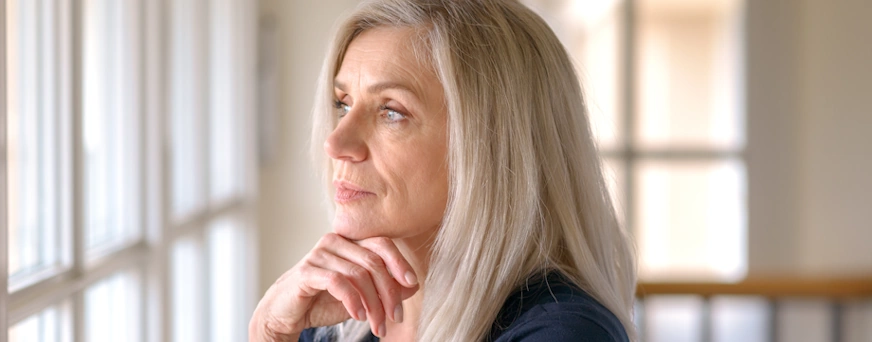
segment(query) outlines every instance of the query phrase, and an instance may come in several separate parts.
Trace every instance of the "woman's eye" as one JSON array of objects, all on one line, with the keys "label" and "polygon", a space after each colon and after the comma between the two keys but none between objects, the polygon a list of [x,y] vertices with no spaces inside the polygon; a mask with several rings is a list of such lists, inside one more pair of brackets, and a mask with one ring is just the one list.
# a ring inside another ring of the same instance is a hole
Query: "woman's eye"
[{"label": "woman's eye", "polygon": [[401,121],[407,117],[405,115],[398,112],[389,108],[383,107],[383,111],[384,109],[386,111],[384,115],[385,118],[388,122],[393,123]]},{"label": "woman's eye", "polygon": [[339,119],[343,117],[349,113],[352,107],[340,101],[335,101],[334,104],[334,108],[336,108],[338,115]]}]

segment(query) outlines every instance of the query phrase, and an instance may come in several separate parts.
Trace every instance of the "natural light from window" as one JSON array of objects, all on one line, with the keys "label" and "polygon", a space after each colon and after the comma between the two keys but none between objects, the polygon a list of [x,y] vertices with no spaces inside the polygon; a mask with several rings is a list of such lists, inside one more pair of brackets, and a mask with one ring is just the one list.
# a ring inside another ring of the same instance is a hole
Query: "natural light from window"
[{"label": "natural light from window", "polygon": [[[63,73],[58,71],[52,54],[42,53],[53,46],[37,44],[42,40],[30,39],[46,29],[43,21],[20,20],[21,17],[33,17],[39,14],[47,15],[46,20],[53,20],[52,13],[39,13],[36,4],[30,1],[7,1],[6,44],[17,48],[7,53],[7,108],[8,208],[9,261],[10,289],[45,278],[45,272],[59,265],[63,256],[59,240],[60,226],[68,219],[61,205],[67,191],[61,182],[68,165],[57,157],[61,155],[65,130],[58,115],[58,109],[65,105],[54,84],[62,79]],[[62,39],[46,32],[45,38],[49,40]]]},{"label": "natural light from window", "polygon": [[1,196],[5,199],[7,232],[0,247],[8,256],[7,290],[0,295],[0,328],[6,327],[9,342],[100,341],[240,341],[247,335],[247,320],[254,304],[253,230],[252,214],[255,183],[244,177],[254,174],[253,128],[256,48],[256,2],[201,0],[148,1],[144,0],[4,0],[0,13],[3,19],[4,87],[5,108],[0,111],[5,127],[5,178]]}]

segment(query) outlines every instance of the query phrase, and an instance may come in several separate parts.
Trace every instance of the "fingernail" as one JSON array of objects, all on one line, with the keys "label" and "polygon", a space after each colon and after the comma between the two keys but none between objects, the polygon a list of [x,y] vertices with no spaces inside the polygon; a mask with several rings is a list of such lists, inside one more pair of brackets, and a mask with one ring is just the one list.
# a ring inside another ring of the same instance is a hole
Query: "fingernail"
[{"label": "fingernail", "polygon": [[403,319],[403,308],[402,304],[400,304],[396,306],[394,313],[394,321],[398,323],[402,323]]},{"label": "fingernail", "polygon": [[365,321],[366,319],[366,312],[364,309],[360,309],[358,312],[358,315],[357,320],[361,321]]},{"label": "fingernail", "polygon": [[405,273],[405,279],[409,284],[413,285],[417,284],[417,279],[415,275],[410,271]]},{"label": "fingernail", "polygon": [[386,333],[386,327],[384,323],[383,323],[379,326],[377,335],[380,337],[384,337]]}]

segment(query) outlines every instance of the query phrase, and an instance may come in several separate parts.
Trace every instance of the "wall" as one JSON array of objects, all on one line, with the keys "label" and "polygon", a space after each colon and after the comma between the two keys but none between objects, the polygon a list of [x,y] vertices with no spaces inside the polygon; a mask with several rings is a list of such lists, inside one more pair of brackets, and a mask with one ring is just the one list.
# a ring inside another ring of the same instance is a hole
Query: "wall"
[{"label": "wall", "polygon": [[[872,23],[865,18],[872,12],[872,3],[862,0],[750,1],[748,3],[746,37],[748,41],[747,82],[749,185],[749,273],[754,274],[798,273],[818,276],[827,275],[872,274],[872,181],[872,133],[872,109],[867,103],[872,91],[872,46],[868,38]],[[830,304],[812,301],[792,301],[783,307],[779,318],[783,340],[796,341],[829,340]],[[872,301],[850,303],[843,317],[844,341],[867,341],[872,335]]]},{"label": "wall", "polygon": [[800,242],[804,240],[798,233],[800,211],[798,198],[800,182],[797,173],[800,166],[800,154],[796,142],[798,138],[799,87],[800,11],[793,1],[746,1],[746,110],[747,120],[748,200],[749,239],[748,250],[749,274],[795,273],[799,270]]},{"label": "wall", "polygon": [[872,3],[860,0],[805,0],[799,3],[792,1],[748,1],[748,90],[747,107],[749,127],[749,260],[751,273],[797,273],[817,274],[872,273],[872,202],[868,198],[872,190],[872,159],[868,150],[872,143],[872,135],[866,132],[872,125],[872,111],[866,103],[872,88],[872,46],[868,42],[868,32],[872,32],[872,24],[863,15],[872,12]]},{"label": "wall", "polygon": [[803,157],[798,169],[801,194],[801,226],[804,231],[801,260],[803,269],[815,273],[859,273],[872,274],[872,175],[872,48],[872,22],[868,19],[872,10],[872,2],[865,0],[804,0],[800,73],[803,77],[799,100],[801,123],[798,145]]}]

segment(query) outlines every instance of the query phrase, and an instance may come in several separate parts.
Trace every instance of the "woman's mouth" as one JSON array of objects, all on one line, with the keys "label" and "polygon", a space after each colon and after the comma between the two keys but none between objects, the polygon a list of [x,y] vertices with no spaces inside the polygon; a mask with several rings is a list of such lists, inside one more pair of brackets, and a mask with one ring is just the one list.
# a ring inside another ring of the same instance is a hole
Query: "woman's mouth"
[{"label": "woman's mouth", "polygon": [[355,185],[342,181],[335,181],[334,185],[336,189],[334,199],[335,202],[341,204],[345,204],[353,202],[370,196],[374,196],[374,194],[366,191]]}]

